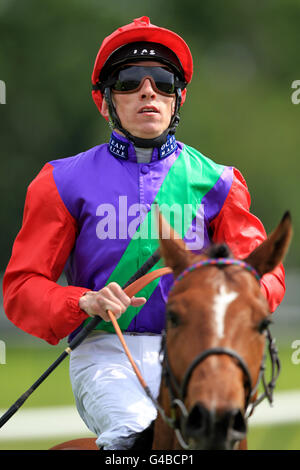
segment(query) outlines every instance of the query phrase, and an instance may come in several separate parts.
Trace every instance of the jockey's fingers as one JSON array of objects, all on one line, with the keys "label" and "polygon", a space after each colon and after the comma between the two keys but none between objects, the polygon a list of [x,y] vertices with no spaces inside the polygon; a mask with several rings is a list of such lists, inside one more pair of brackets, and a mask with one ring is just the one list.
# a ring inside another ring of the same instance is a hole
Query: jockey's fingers
[{"label": "jockey's fingers", "polygon": [[108,314],[108,309],[113,314],[116,319],[119,319],[122,314],[127,309],[122,308],[122,306],[118,304],[114,304],[113,302],[109,303],[106,303],[102,308],[101,315],[100,315],[104,321],[109,322],[111,321],[110,317]]},{"label": "jockey's fingers", "polygon": [[111,312],[115,317],[117,320],[121,315],[121,314],[125,312],[126,308],[121,304],[119,302],[115,302],[111,300],[105,299],[96,299],[96,303],[94,304],[94,308],[92,309],[93,315],[97,315],[101,316],[102,319],[106,321],[110,321],[109,314],[108,316],[107,310],[110,310]]},{"label": "jockey's fingers", "polygon": [[143,305],[146,301],[146,297],[139,297],[133,296],[132,298],[128,297],[124,290],[122,289],[120,285],[115,282],[113,282],[109,284],[105,287],[109,287],[111,292],[115,294],[122,303],[128,308],[130,305],[135,306],[139,306]]},{"label": "jockey's fingers", "polygon": [[112,311],[112,313],[119,317],[121,314],[125,312],[128,306],[129,305],[125,305],[116,297],[102,296],[96,298],[98,304],[103,313],[107,311],[108,309]]},{"label": "jockey's fingers", "polygon": [[80,308],[86,312],[89,316],[93,316],[98,315],[106,321],[110,321],[107,311],[108,309],[118,318],[127,308],[117,300],[116,301],[109,299],[104,296],[99,295],[99,292],[88,291],[85,295],[80,298],[79,303]]},{"label": "jockey's fingers", "polygon": [[98,292],[102,294],[105,298],[110,299],[115,301],[117,300],[121,302],[126,308],[128,308],[131,302],[130,298],[118,284],[114,282],[112,282]]},{"label": "jockey's fingers", "polygon": [[147,300],[143,297],[137,297],[133,296],[131,300],[117,283],[111,283],[98,291],[89,291],[80,298],[79,303],[80,308],[85,311],[88,315],[93,316],[98,315],[106,321],[111,321],[106,311],[109,309],[117,319],[125,312],[130,305],[137,307],[143,305]]}]

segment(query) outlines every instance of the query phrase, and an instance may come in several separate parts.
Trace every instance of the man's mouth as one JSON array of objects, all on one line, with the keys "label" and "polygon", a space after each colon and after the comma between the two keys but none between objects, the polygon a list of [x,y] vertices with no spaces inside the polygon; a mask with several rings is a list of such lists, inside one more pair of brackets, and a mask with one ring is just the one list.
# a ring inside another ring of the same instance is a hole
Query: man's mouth
[{"label": "man's mouth", "polygon": [[159,113],[159,111],[156,107],[152,106],[145,106],[141,108],[138,113]]}]

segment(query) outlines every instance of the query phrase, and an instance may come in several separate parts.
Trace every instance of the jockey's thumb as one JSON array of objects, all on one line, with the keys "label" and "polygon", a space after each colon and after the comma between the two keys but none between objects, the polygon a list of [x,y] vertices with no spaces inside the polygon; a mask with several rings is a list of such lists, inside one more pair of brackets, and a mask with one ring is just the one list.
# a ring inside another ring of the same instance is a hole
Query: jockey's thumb
[{"label": "jockey's thumb", "polygon": [[131,304],[129,305],[136,307],[138,307],[146,303],[147,299],[144,297],[137,297],[133,296],[132,298],[131,296]]}]

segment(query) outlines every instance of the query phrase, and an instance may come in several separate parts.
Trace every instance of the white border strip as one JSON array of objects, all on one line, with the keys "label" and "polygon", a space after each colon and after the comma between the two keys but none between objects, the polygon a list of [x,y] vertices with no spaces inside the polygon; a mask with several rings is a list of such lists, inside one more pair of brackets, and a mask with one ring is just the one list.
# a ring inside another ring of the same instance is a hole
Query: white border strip
[{"label": "white border strip", "polygon": [[[6,441],[13,440],[45,439],[54,437],[58,438],[58,444],[60,438],[66,436],[71,438],[89,437],[94,437],[82,421],[75,407],[71,406],[63,407],[51,407],[20,409],[0,430],[0,443]],[[262,402],[255,410],[253,416],[249,418],[249,429],[255,426],[270,425],[300,422],[300,391],[279,392],[275,393],[273,407],[266,401]],[[1,416],[7,410],[0,410]]]},{"label": "white border strip", "polygon": [[[39,439],[68,436],[81,437],[84,435],[87,437],[94,437],[94,435],[90,432],[81,419],[75,407],[71,406],[55,407],[32,408],[20,410],[0,429],[0,442],[10,440],[20,440]],[[0,410],[1,415],[7,410]]]}]

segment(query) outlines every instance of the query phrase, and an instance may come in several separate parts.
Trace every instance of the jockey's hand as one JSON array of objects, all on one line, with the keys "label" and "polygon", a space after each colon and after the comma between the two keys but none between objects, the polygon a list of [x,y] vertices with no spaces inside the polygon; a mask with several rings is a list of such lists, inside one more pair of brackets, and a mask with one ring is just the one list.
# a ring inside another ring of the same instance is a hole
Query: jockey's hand
[{"label": "jockey's hand", "polygon": [[107,310],[111,311],[117,319],[124,313],[129,306],[139,307],[146,302],[146,298],[133,296],[132,298],[128,297],[121,287],[116,282],[112,282],[98,291],[87,291],[79,300],[79,307],[89,315],[94,316],[98,315],[106,322],[110,321]]}]

